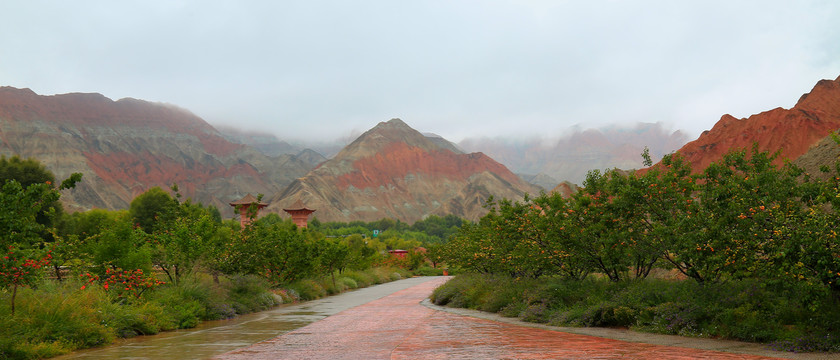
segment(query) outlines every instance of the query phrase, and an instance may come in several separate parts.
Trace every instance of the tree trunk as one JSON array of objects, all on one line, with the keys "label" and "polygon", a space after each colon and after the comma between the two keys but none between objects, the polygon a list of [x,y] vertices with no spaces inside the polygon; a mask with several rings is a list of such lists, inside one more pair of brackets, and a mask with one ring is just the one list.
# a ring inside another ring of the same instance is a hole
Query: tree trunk
[{"label": "tree trunk", "polygon": [[13,291],[11,299],[11,315],[14,315],[15,311],[15,300],[18,286],[16,283],[13,287]]}]

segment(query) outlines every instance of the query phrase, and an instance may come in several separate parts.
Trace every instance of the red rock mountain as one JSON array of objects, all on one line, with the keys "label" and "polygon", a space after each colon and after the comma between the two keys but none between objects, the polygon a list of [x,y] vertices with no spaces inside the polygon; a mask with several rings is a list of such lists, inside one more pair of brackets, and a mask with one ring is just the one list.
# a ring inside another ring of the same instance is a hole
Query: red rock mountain
[{"label": "red rock mountain", "polygon": [[99,94],[76,93],[42,97],[28,89],[0,87],[0,154],[37,158],[61,180],[74,172],[83,172],[83,181],[73,190],[61,197],[71,209],[81,210],[93,208],[125,209],[135,196],[154,186],[168,187],[177,182],[183,195],[206,204],[211,204],[230,214],[227,203],[249,193],[273,194],[312,168],[290,155],[268,157],[247,146],[232,143],[221,136],[218,131],[194,114],[174,106],[131,99],[111,100]]},{"label": "red rock mountain", "polygon": [[785,159],[794,160],[804,154],[832,131],[840,130],[840,76],[835,80],[820,80],[810,92],[803,95],[792,109],[778,108],[742,119],[737,119],[729,115],[722,116],[712,129],[704,132],[698,139],[690,142],[677,151],[682,154],[690,161],[695,171],[699,172],[731,150],[741,148],[750,148],[756,142],[760,150],[774,152],[781,149],[781,156],[776,162],[781,165]]},{"label": "red rock mountain", "polygon": [[444,146],[440,139],[424,136],[397,118],[378,125],[363,134],[332,158],[293,183],[285,190],[271,199],[268,210],[282,214],[282,209],[301,199],[307,207],[316,209],[315,216],[322,221],[372,221],[387,217],[411,223],[427,216],[452,214],[475,221],[487,211],[482,206],[490,195],[500,198],[519,199],[526,193],[536,194],[540,189],[525,182],[502,165],[482,153],[463,154],[452,145]]}]

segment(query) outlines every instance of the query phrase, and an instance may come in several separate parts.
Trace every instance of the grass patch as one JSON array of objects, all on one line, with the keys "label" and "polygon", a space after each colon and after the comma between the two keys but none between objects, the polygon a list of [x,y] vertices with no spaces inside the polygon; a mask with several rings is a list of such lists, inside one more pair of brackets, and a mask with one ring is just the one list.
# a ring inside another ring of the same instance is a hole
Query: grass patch
[{"label": "grass patch", "polygon": [[840,351],[840,336],[834,335],[840,331],[840,300],[827,291],[817,291],[805,285],[755,280],[733,280],[722,283],[701,285],[693,281],[650,279],[614,283],[604,279],[567,280],[558,278],[518,279],[496,275],[461,274],[434,291],[430,299],[436,304],[475,309],[521,318],[526,321],[562,326],[605,327],[620,327],[649,332],[689,336],[722,338],[771,344],[774,349],[793,351]]},{"label": "grass patch", "polygon": [[232,276],[215,283],[210,277],[199,274],[195,277],[181,280],[178,284],[167,284],[145,293],[139,298],[117,298],[98,285],[85,285],[77,279],[70,279],[60,282],[49,280],[34,288],[22,288],[18,290],[16,311],[13,316],[9,305],[10,291],[0,289],[0,359],[33,359],[53,357],[79,349],[109,344],[117,338],[156,334],[163,331],[194,327],[203,321],[229,318],[242,314],[265,310],[278,304],[315,299],[347,290],[400,279],[412,276],[411,272],[394,268],[377,268],[363,271],[348,271],[337,275],[335,285],[329,276],[297,281],[284,288],[272,289],[265,279],[253,275]]}]

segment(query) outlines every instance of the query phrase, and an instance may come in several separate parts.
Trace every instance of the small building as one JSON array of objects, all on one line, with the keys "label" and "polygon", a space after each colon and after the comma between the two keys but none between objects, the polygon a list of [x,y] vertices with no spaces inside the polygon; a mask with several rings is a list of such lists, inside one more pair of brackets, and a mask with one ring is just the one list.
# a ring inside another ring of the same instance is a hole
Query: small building
[{"label": "small building", "polygon": [[[248,192],[242,199],[229,203],[230,206],[234,207],[235,211],[240,214],[240,223],[242,228],[244,228],[251,223],[252,217],[249,215],[253,215],[253,218],[257,218],[261,209],[265,208],[269,204],[261,202],[255,197]],[[256,205],[255,213],[249,214],[252,205]]]},{"label": "small building", "polygon": [[290,215],[294,223],[300,228],[307,228],[309,215],[316,211],[316,210],[307,208],[299,198],[295,203],[288,208],[284,208],[283,210]]},{"label": "small building", "polygon": [[393,256],[400,258],[406,258],[408,255],[408,250],[396,249],[394,250],[388,250],[388,253]]}]

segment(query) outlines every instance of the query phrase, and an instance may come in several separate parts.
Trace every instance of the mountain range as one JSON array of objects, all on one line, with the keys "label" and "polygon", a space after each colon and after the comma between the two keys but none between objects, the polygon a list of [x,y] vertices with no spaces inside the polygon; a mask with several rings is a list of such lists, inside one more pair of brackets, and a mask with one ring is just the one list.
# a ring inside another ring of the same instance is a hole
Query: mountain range
[{"label": "mountain range", "polygon": [[85,174],[78,188],[65,192],[62,200],[71,212],[94,208],[126,209],[134,197],[154,186],[167,188],[176,183],[184,196],[219,208],[227,218],[234,215],[228,204],[248,193],[265,195],[269,211],[282,214],[282,209],[301,199],[321,221],[376,220],[387,217],[411,223],[430,215],[455,215],[475,221],[487,211],[483,206],[488,197],[519,199],[526,193],[535,194],[542,190],[536,183],[566,194],[573,192],[585,172],[592,169],[639,167],[641,150],[646,144],[655,158],[674,149],[683,154],[698,172],[733,148],[749,148],[755,142],[761,150],[781,151],[779,162],[791,160],[815,174],[821,165],[833,163],[840,155],[839,147],[826,135],[840,127],[840,80],[821,80],[790,109],[777,108],[741,119],[724,114],[715,126],[687,144],[683,133],[665,130],[661,124],[641,124],[631,129],[613,128],[577,131],[555,142],[536,141],[522,142],[484,139],[453,144],[440,136],[420,133],[398,119],[380,123],[327,157],[301,144],[286,143],[274,136],[240,131],[233,128],[219,130],[191,112],[173,105],[127,98],[114,101],[99,94],[79,93],[44,96],[27,89],[0,86],[0,155],[37,158],[61,180],[76,171]]},{"label": "mountain range", "polygon": [[224,214],[232,215],[227,202],[250,193],[274,194],[311,169],[311,163],[291,155],[267,156],[250,147],[228,141],[217,130],[189,111],[168,104],[154,103],[128,98],[114,101],[99,94],[76,93],[47,96],[39,95],[28,89],[0,87],[0,154],[7,156],[17,155],[37,158],[61,180],[74,172],[83,172],[83,181],[61,198],[70,210],[84,210],[93,208],[126,209],[134,197],[154,186],[167,188],[177,183],[183,195],[205,204],[217,206]]},{"label": "mountain range", "polygon": [[452,144],[440,137],[423,135],[398,118],[382,122],[363,134],[333,157],[294,182],[282,192],[272,197],[267,210],[282,214],[282,208],[300,200],[309,207],[317,209],[318,218],[342,221],[373,221],[386,217],[412,223],[427,216],[452,214],[471,220],[477,220],[487,211],[483,206],[490,195],[498,198],[521,199],[525,193],[536,194],[542,189],[524,181],[501,164],[482,153],[464,154]]}]

